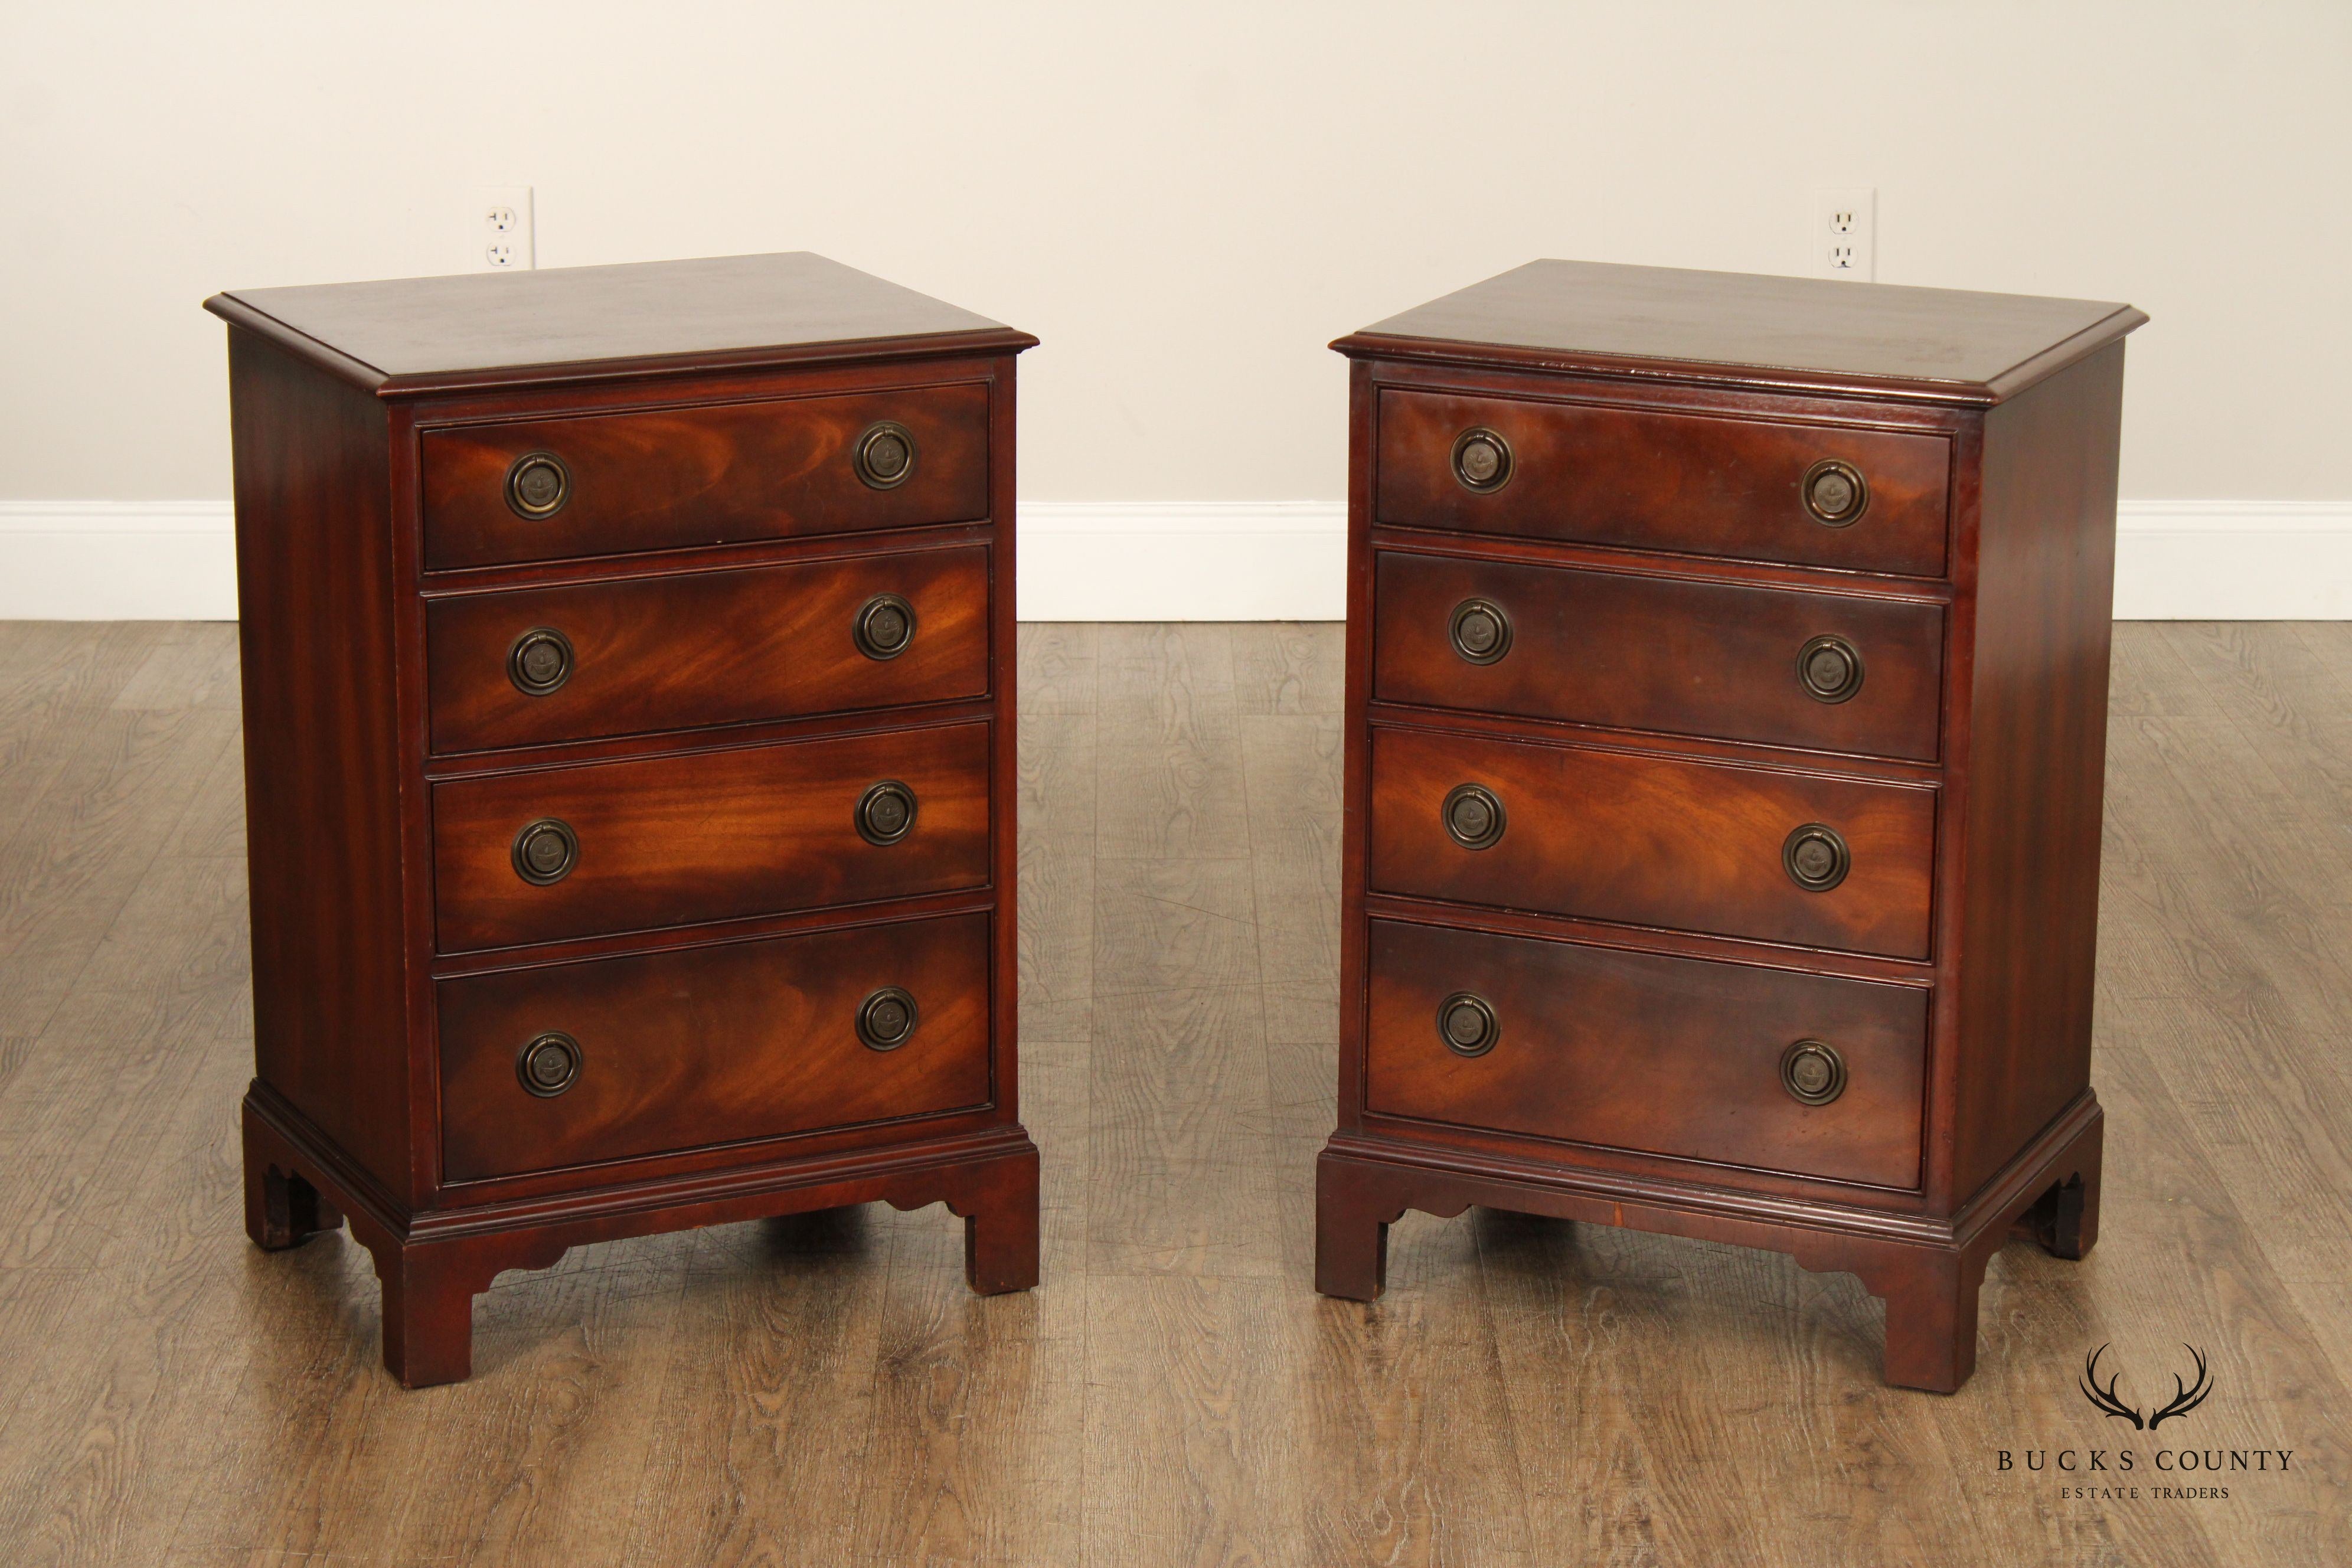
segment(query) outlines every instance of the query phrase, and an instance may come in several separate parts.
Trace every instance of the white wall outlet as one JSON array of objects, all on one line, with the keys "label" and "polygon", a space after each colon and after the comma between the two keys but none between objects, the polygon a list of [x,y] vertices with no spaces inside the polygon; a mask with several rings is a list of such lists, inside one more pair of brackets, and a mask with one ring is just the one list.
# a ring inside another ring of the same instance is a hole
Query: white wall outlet
[{"label": "white wall outlet", "polygon": [[1810,233],[1811,271],[1822,276],[1866,281],[1874,280],[1875,196],[1874,187],[1822,188],[1815,193]]},{"label": "white wall outlet", "polygon": [[481,187],[477,193],[467,229],[471,265],[475,269],[494,271],[534,268],[535,258],[532,186]]}]

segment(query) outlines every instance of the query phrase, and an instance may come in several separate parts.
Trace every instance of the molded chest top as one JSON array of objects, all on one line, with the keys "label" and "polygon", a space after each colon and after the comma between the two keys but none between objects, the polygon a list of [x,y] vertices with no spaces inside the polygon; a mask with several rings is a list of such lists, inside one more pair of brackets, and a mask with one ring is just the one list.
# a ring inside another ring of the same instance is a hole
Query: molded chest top
[{"label": "molded chest top", "polygon": [[1020,352],[1037,341],[993,321],[812,253],[793,253],[234,291],[206,300],[207,310],[361,385],[390,395],[653,370],[715,369],[902,353]]},{"label": "molded chest top", "polygon": [[1784,384],[1938,402],[1995,404],[2110,343],[2148,319],[2125,304],[1815,279],[1539,259],[1374,324],[1331,345],[1351,356],[1442,360],[1520,369],[1559,369],[1721,383]]}]

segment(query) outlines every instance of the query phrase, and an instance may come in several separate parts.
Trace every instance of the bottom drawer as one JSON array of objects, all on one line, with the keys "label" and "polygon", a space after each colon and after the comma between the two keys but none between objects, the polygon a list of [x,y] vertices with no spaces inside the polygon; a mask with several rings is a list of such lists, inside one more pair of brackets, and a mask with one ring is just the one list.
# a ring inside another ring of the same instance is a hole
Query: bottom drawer
[{"label": "bottom drawer", "polygon": [[[988,915],[971,914],[462,977],[438,982],[445,1179],[466,1181],[985,1106],[991,1098]],[[893,986],[912,999],[913,1026],[893,1044],[891,998],[876,995]]]},{"label": "bottom drawer", "polygon": [[1371,924],[1365,1106],[1369,1112],[1905,1190],[1920,1184],[1923,1075],[1928,996],[1923,988],[1379,920]]}]

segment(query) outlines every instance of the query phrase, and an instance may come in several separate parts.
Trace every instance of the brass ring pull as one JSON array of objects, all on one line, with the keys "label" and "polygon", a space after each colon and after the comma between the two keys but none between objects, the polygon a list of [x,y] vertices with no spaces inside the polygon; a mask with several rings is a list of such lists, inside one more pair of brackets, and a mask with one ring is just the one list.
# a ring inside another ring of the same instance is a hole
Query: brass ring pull
[{"label": "brass ring pull", "polygon": [[885,780],[869,786],[861,796],[855,810],[855,824],[859,834],[870,843],[886,847],[901,841],[911,830],[917,816],[917,800],[911,789],[900,781]]},{"label": "brass ring pull", "polygon": [[1806,510],[1819,521],[1827,526],[1843,528],[1859,520],[1869,504],[1868,486],[1857,468],[1838,459],[1826,459],[1814,464],[1802,478],[1801,489]]},{"label": "brass ring pull", "polygon": [[1791,879],[1809,891],[1826,891],[1838,886],[1847,876],[1851,863],[1850,850],[1841,835],[1824,824],[1806,824],[1793,830],[1783,843],[1783,866]]},{"label": "brass ring pull", "polygon": [[1436,1017],[1438,1037],[1447,1049],[1464,1058],[1476,1058],[1492,1050],[1499,1038],[1499,1021],[1494,1007],[1485,999],[1474,994],[1460,991],[1446,997],[1439,1005]]},{"label": "brass ring pull", "polygon": [[853,624],[853,641],[863,655],[878,662],[895,658],[910,645],[916,630],[916,616],[910,603],[897,594],[879,594],[867,600],[857,612]]},{"label": "brass ring pull", "polygon": [[551,885],[566,878],[575,867],[579,842],[572,826],[559,819],[542,818],[529,824],[516,834],[510,848],[511,864],[519,876],[527,882],[539,886]]},{"label": "brass ring pull", "polygon": [[920,1020],[916,1000],[907,990],[895,986],[886,986],[870,993],[860,1005],[855,1028],[862,1044],[876,1051],[892,1051],[907,1042]]},{"label": "brass ring pull", "polygon": [[504,489],[509,507],[524,519],[537,521],[551,517],[562,509],[572,494],[572,481],[567,466],[552,453],[539,450],[518,457],[509,468]]},{"label": "brass ring pull", "polygon": [[1486,787],[1475,784],[1464,784],[1450,791],[1442,805],[1442,819],[1449,836],[1465,849],[1482,850],[1499,841],[1507,827],[1507,816],[1502,801]]},{"label": "brass ring pull", "polygon": [[1459,434],[1452,448],[1451,464],[1457,481],[1475,494],[1495,493],[1509,482],[1515,468],[1514,454],[1507,439],[1499,433],[1485,426],[1475,426]]},{"label": "brass ring pull", "polygon": [[565,1092],[576,1082],[584,1059],[577,1041],[567,1034],[550,1030],[529,1041],[517,1055],[517,1074],[522,1087],[532,1096],[549,1100]]},{"label": "brass ring pull", "polygon": [[1862,658],[1857,648],[1846,639],[1833,635],[1821,635],[1807,641],[1799,652],[1796,668],[1801,684],[1811,698],[1825,704],[1841,704],[1853,697],[1862,688],[1864,671]]},{"label": "brass ring pull", "polygon": [[1449,641],[1459,657],[1475,665],[1491,665],[1500,660],[1509,651],[1514,630],[1506,611],[1490,600],[1475,597],[1465,600],[1455,606],[1449,622]]},{"label": "brass ring pull", "polygon": [[552,692],[567,681],[574,667],[574,650],[566,635],[554,627],[535,627],[519,637],[509,649],[507,664],[510,682],[524,694],[536,697]]},{"label": "brass ring pull", "polygon": [[854,449],[854,468],[860,480],[873,489],[889,489],[903,484],[912,474],[916,459],[916,446],[911,433],[903,425],[885,419],[867,427],[858,437]]},{"label": "brass ring pull", "polygon": [[1824,1042],[1802,1038],[1789,1047],[1780,1060],[1780,1075],[1784,1089],[1801,1103],[1811,1106],[1825,1105],[1838,1099],[1847,1085],[1847,1068],[1840,1053]]}]

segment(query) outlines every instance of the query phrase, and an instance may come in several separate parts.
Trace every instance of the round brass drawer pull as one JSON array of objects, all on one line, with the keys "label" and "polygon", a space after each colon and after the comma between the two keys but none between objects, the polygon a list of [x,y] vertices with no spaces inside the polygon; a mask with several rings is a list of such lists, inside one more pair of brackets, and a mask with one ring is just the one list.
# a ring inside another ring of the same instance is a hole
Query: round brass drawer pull
[{"label": "round brass drawer pull", "polygon": [[910,604],[900,595],[886,593],[870,597],[858,611],[853,624],[853,639],[859,651],[869,658],[879,661],[894,658],[908,647],[916,632],[916,616]]},{"label": "round brass drawer pull", "polygon": [[1501,838],[1507,826],[1507,813],[1498,797],[1482,784],[1466,784],[1456,786],[1444,800],[1441,816],[1449,836],[1465,849],[1479,850],[1490,847]]},{"label": "round brass drawer pull", "polygon": [[911,830],[917,816],[917,799],[909,787],[899,781],[885,780],[869,786],[859,798],[855,814],[856,829],[869,842],[878,846],[887,846],[902,840]]},{"label": "round brass drawer pull", "polygon": [[1824,1105],[1838,1099],[1847,1085],[1847,1068],[1839,1051],[1819,1040],[1801,1039],[1790,1046],[1780,1058],[1780,1075],[1784,1089],[1801,1103],[1814,1106]]},{"label": "round brass drawer pull", "polygon": [[908,1039],[918,1025],[919,1015],[916,1001],[907,990],[895,986],[884,986],[868,994],[859,1007],[855,1026],[861,1043],[877,1052],[896,1049]]},{"label": "round brass drawer pull", "polygon": [[1475,994],[1464,992],[1451,994],[1441,1003],[1436,1015],[1437,1031],[1442,1044],[1457,1055],[1472,1058],[1491,1051],[1499,1038],[1499,1020],[1491,1004]]},{"label": "round brass drawer pull", "polygon": [[528,696],[543,696],[564,685],[572,671],[575,657],[572,646],[562,631],[550,627],[536,627],[523,633],[511,646],[506,665],[511,684]]},{"label": "round brass drawer pull", "polygon": [[1473,664],[1490,665],[1501,659],[1510,649],[1513,627],[1505,611],[1490,600],[1474,597],[1461,602],[1453,612],[1449,626],[1449,639],[1457,656]]},{"label": "round brass drawer pull", "polygon": [[1832,527],[1845,527],[1859,520],[1870,500],[1867,485],[1858,469],[1843,460],[1826,459],[1813,465],[1804,476],[1801,489],[1806,509],[1818,521]]},{"label": "round brass drawer pull", "polygon": [[859,479],[870,488],[886,490],[902,485],[910,476],[916,464],[916,447],[912,434],[901,424],[887,420],[875,423],[859,435],[854,452],[854,466]]},{"label": "round brass drawer pull", "polygon": [[1796,673],[1808,696],[1825,704],[1840,704],[1853,698],[1862,688],[1864,673],[1863,659],[1857,648],[1845,639],[1831,634],[1811,637],[1799,651]]},{"label": "round brass drawer pull", "polygon": [[576,1082],[584,1058],[576,1039],[557,1030],[539,1035],[524,1046],[517,1056],[517,1075],[523,1088],[532,1096],[546,1099],[562,1094]]},{"label": "round brass drawer pull", "polygon": [[1508,483],[1514,470],[1514,456],[1506,437],[1489,428],[1479,426],[1462,431],[1452,449],[1451,463],[1455,478],[1465,488],[1480,494],[1496,492]]},{"label": "round brass drawer pull", "polygon": [[552,453],[539,451],[521,455],[509,466],[505,485],[506,501],[518,515],[534,521],[551,517],[567,503],[572,489],[568,468]]},{"label": "round brass drawer pull", "polygon": [[1849,848],[1840,834],[1824,824],[1813,823],[1794,828],[1784,842],[1783,863],[1788,874],[1798,885],[1811,891],[1826,891],[1838,886],[1847,876],[1851,862]]},{"label": "round brass drawer pull", "polygon": [[559,819],[544,818],[530,823],[518,832],[511,845],[511,860],[517,874],[525,881],[541,887],[562,880],[575,868],[579,842],[572,826]]}]

